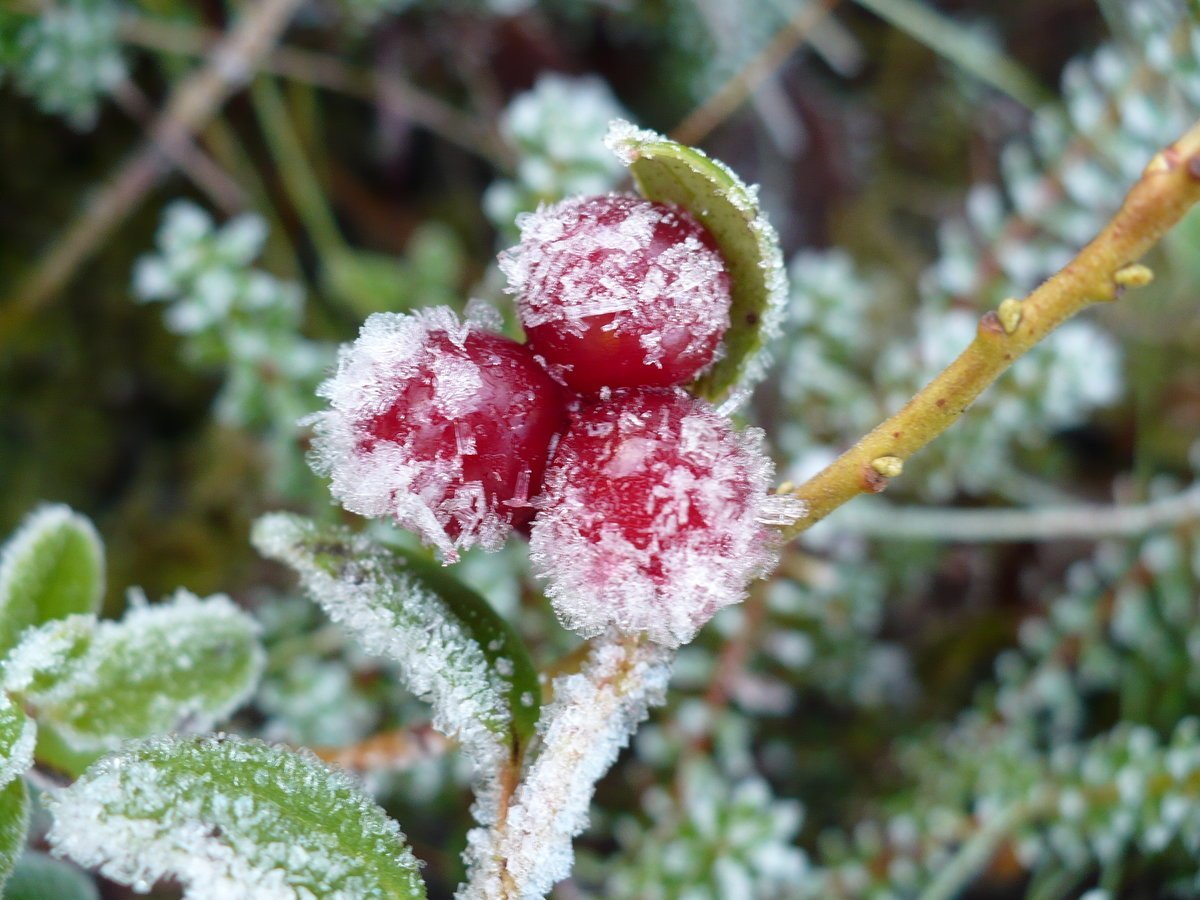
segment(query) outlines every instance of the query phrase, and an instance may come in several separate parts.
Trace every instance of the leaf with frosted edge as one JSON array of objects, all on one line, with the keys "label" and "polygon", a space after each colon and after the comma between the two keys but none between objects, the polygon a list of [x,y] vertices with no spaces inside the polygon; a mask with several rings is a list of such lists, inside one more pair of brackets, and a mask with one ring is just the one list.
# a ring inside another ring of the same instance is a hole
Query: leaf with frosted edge
[{"label": "leaf with frosted edge", "polygon": [[696,149],[674,142],[655,132],[639,129],[624,120],[612,121],[605,143],[629,169],[639,192],[649,200],[673,203],[687,210],[708,229],[721,251],[730,274],[732,299],[731,323],[723,341],[724,355],[690,386],[694,393],[714,401],[748,388],[764,374],[763,348],[779,331],[783,305],[788,291],[778,236],[759,206],[756,187],[747,187],[730,168]]},{"label": "leaf with frosted edge", "polygon": [[314,757],[250,740],[218,735],[198,738],[165,737],[146,741],[96,762],[73,785],[46,800],[54,821],[47,838],[56,852],[104,876],[144,892],[162,878],[174,877],[184,885],[187,899],[250,897],[260,900],[315,897],[348,900],[368,897],[419,898],[426,896],[418,867],[397,824],[345,773],[329,768]]},{"label": "leaf with frosted edge", "polygon": [[93,880],[74,866],[43,853],[28,850],[18,861],[8,882],[4,887],[4,900],[79,900],[99,900],[99,893]]},{"label": "leaf with frosted edge", "polygon": [[104,558],[101,540],[89,520],[64,505],[42,506],[30,514],[0,552],[0,657],[16,645],[22,632],[29,627],[70,615],[97,612],[104,588]]},{"label": "leaf with frosted edge", "polygon": [[37,733],[36,724],[22,709],[11,701],[6,694],[0,691],[0,786],[4,786],[14,779],[18,778],[32,765]]},{"label": "leaf with frosted edge", "polygon": [[540,748],[512,797],[504,822],[491,828],[474,828],[469,834],[466,855],[472,879],[456,893],[457,900],[499,900],[510,897],[541,897],[570,873],[573,861],[572,839],[587,827],[589,806],[597,785],[653,706],[663,703],[674,658],[673,651],[650,642],[632,641],[609,634],[594,640],[580,672],[555,678],[552,701],[546,707],[539,726]]},{"label": "leaf with frosted edge", "polygon": [[29,799],[28,790],[24,778],[15,778],[0,790],[0,892],[7,896],[3,889],[15,865],[25,846],[29,817]]},{"label": "leaf with frosted edge", "polygon": [[540,689],[535,668],[518,636],[484,599],[433,564],[412,555],[393,552],[345,529],[320,527],[302,517],[274,513],[257,521],[251,539],[264,556],[286,563],[299,574],[305,589],[333,620],[347,628],[368,652],[397,661],[410,690],[433,706],[435,728],[458,739],[475,763],[482,782],[477,788],[477,816],[488,821],[494,813],[495,776],[534,732],[539,713]]},{"label": "leaf with frosted edge", "polygon": [[75,759],[54,751],[54,743],[39,745],[39,757],[74,773],[82,760],[89,760],[131,738],[141,738],[176,730],[205,731],[244,702],[256,686],[265,661],[255,621],[222,594],[202,600],[182,589],[168,603],[134,608],[119,622],[98,622],[84,616],[49,624],[28,634],[12,655],[5,677],[5,687],[19,697]]}]

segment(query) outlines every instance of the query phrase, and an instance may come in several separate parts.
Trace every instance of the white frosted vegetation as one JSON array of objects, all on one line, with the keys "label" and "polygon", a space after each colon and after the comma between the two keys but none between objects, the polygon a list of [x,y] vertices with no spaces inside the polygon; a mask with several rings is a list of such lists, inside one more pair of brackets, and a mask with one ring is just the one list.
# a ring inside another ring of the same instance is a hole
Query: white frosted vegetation
[{"label": "white frosted vegetation", "polygon": [[554,679],[553,700],[546,708],[539,723],[540,750],[512,799],[503,823],[490,829],[476,828],[468,837],[467,859],[472,868],[471,881],[458,892],[459,900],[510,900],[514,898],[540,898],[570,873],[573,861],[572,841],[588,824],[588,809],[598,780],[607,772],[651,707],[663,703],[674,654],[652,644],[611,637],[596,641],[581,672]]},{"label": "white frosted vegetation", "polygon": [[0,789],[14,779],[20,777],[32,765],[36,739],[36,724],[4,693],[0,691]]},{"label": "white frosted vegetation", "polygon": [[327,546],[310,523],[281,513],[264,517],[255,526],[251,540],[263,555],[287,564],[298,573],[306,591],[334,621],[345,627],[367,652],[396,662],[410,691],[432,705],[435,728],[458,740],[477,768],[475,816],[486,823],[494,818],[497,799],[496,776],[510,758],[512,713],[509,698],[512,683],[489,660],[481,644],[445,600],[402,568],[404,559],[378,547],[366,538],[339,531],[340,546]]},{"label": "white frosted vegetation", "polygon": [[[612,626],[625,633],[645,633],[656,642],[672,647],[688,642],[718,609],[742,601],[750,581],[769,572],[778,559],[778,542],[769,526],[794,522],[801,507],[771,493],[774,467],[762,447],[762,433],[756,429],[737,432],[705,403],[676,390],[672,406],[664,408],[649,391],[649,399],[619,395],[578,418],[560,445],[547,477],[544,507],[535,521],[530,547],[533,570],[547,582],[547,593],[564,625],[588,638]],[[639,517],[646,527],[624,526],[623,521]]]},{"label": "white frosted vegetation", "polygon": [[367,897],[412,898],[425,896],[417,865],[398,826],[350,778],[311,757],[247,740],[220,735],[193,739],[170,737],[148,741],[96,763],[74,784],[50,797],[47,804],[55,820],[48,837],[55,852],[120,883],[145,892],[163,878],[178,878],[189,900],[230,900],[253,897],[257,900],[360,900]]},{"label": "white frosted vegetation", "polygon": [[77,616],[47,624],[28,634],[6,665],[4,685],[76,751],[93,752],[115,748],[124,741],[179,729],[205,731],[246,701],[256,685],[264,663],[256,622],[223,594],[202,600],[182,589],[167,603],[134,608],[120,621],[97,621],[89,616]]},{"label": "white frosted vegetation", "polygon": [[94,612],[98,607],[104,587],[104,557],[102,543],[91,522],[65,505],[45,505],[30,514],[0,551],[0,656],[14,645],[25,628],[71,614]]},{"label": "white frosted vegetation", "polygon": [[[476,409],[476,395],[482,385],[479,366],[467,355],[466,342],[475,324],[462,322],[450,308],[438,307],[407,314],[377,313],[367,318],[356,341],[341,348],[336,373],[319,387],[318,394],[328,400],[331,408],[310,417],[315,433],[313,460],[315,470],[331,478],[330,492],[347,510],[369,517],[388,517],[419,534],[449,561],[456,560],[458,549],[475,543],[496,550],[508,536],[510,524],[486,498],[482,481],[464,479],[464,456],[472,455],[472,447],[459,446],[456,452],[431,453],[418,429],[386,438],[371,432],[373,422],[390,413],[402,397],[418,410],[426,408],[447,421],[457,420]],[[453,540],[446,532],[449,526],[460,532]],[[430,344],[434,338],[447,346]]]}]

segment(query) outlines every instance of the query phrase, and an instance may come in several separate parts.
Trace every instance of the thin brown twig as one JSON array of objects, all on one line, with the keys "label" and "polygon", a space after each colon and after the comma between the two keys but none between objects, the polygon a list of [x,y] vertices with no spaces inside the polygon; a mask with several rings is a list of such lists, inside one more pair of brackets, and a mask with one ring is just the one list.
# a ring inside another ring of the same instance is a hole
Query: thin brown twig
[{"label": "thin brown twig", "polygon": [[672,139],[684,144],[693,145],[699,143],[740,106],[766,79],[770,77],[836,6],[840,0],[822,0],[818,4],[804,6],[785,24],[766,46],[719,89],[694,110],[671,131]]},{"label": "thin brown twig", "polygon": [[881,491],[909,457],[952,425],[980,393],[1021,356],[1069,317],[1096,302],[1116,299],[1127,286],[1135,286],[1149,275],[1146,270],[1133,266],[1200,198],[1200,121],[1177,142],[1154,157],[1109,224],[1070,263],[1020,302],[1006,300],[1004,320],[995,311],[984,314],[974,340],[951,364],[892,417],[882,423],[820,473],[788,493],[806,504],[808,514],[785,533],[794,537],[860,493]]},{"label": "thin brown twig", "polygon": [[354,772],[389,771],[393,772],[405,770],[419,762],[443,756],[455,743],[427,724],[418,727],[397,729],[377,734],[347,747],[321,747],[311,748],[313,753],[324,761]]},{"label": "thin brown twig", "polygon": [[[160,149],[170,158],[172,163],[177,167],[225,213],[232,214],[245,209],[247,204],[246,194],[236,180],[192,140],[187,140],[174,147],[162,145]],[[153,125],[155,109],[146,96],[133,81],[126,79],[113,90],[113,97],[119,107],[149,132]]]},{"label": "thin brown twig", "polygon": [[[493,132],[477,123],[475,119],[398,76],[349,65],[333,56],[290,46],[277,46],[259,64],[260,70],[289,79],[384,105],[430,131],[505,170],[513,166],[511,156]],[[220,38],[220,33],[213,30],[133,16],[124,18],[121,28],[122,39],[130,44],[154,51],[191,56],[204,56]]]},{"label": "thin brown twig", "polygon": [[24,320],[55,295],[119,225],[126,219],[171,167],[169,154],[186,143],[247,80],[280,37],[303,0],[262,0],[252,5],[233,29],[213,48],[204,65],[184,79],[172,90],[165,109],[151,129],[151,138],[118,171],[115,177],[99,190],[80,215],[0,311],[0,343]]}]

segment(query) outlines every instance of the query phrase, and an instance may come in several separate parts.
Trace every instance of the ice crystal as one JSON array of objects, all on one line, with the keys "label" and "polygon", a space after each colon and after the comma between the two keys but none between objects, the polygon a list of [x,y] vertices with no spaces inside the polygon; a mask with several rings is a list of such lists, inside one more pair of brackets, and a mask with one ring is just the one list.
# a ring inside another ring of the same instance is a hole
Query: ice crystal
[{"label": "ice crystal", "polygon": [[75,616],[50,623],[28,633],[10,657],[4,672],[4,687],[55,730],[73,750],[89,752],[110,749],[130,738],[145,737],[177,729],[201,731],[211,727],[245,702],[256,685],[264,661],[254,621],[222,594],[202,600],[180,589],[168,603],[134,608],[120,622],[97,622],[91,616]]},{"label": "ice crystal", "polygon": [[557,452],[548,475],[543,508],[535,523],[530,545],[533,570],[548,582],[547,592],[564,624],[586,636],[599,634],[612,624],[625,633],[644,632],[658,642],[672,647],[689,641],[717,609],[741,601],[751,580],[769,571],[778,555],[766,523],[793,521],[798,512],[770,495],[774,467],[763,451],[761,431],[737,432],[703,402],[678,390],[618,392],[578,414]]},{"label": "ice crystal", "polygon": [[511,884],[520,898],[540,898],[570,873],[573,859],[572,839],[586,827],[590,802],[597,782],[611,766],[651,707],[663,702],[670,674],[671,652],[654,645],[633,643],[611,637],[596,641],[581,672],[557,678],[553,684],[553,701],[546,707],[539,722],[540,749],[513,798],[503,823],[490,830],[478,828],[469,833],[466,857],[473,870],[472,882],[458,892],[460,900],[493,900],[513,896],[505,884]]},{"label": "ice crystal", "polygon": [[144,742],[94,764],[77,782],[46,801],[54,819],[48,838],[55,852],[143,893],[167,876],[180,880],[188,900],[221,900],[251,896],[259,900],[299,900],[316,897],[347,900],[376,896],[413,898],[425,896],[416,864],[397,825],[344,774],[328,768],[312,757],[229,736],[220,735],[195,739],[171,737]]},{"label": "ice crystal", "polygon": [[434,727],[459,741],[476,766],[476,817],[489,822],[495,814],[497,786],[494,779],[511,754],[510,735],[511,710],[506,699],[512,683],[491,664],[475,636],[442,598],[403,569],[403,558],[377,547],[367,538],[344,534],[346,553],[334,563],[325,564],[304,547],[313,532],[291,517],[275,514],[258,521],[253,534],[254,545],[265,556],[288,564],[299,573],[306,591],[371,654],[396,662],[410,691],[433,706]]},{"label": "ice crystal", "polygon": [[[437,548],[447,561],[456,561],[459,549],[476,544],[493,551],[504,543],[517,516],[528,517],[528,502],[540,485],[546,450],[561,411],[558,391],[522,347],[462,320],[449,308],[437,307],[406,314],[376,313],[366,320],[355,343],[342,347],[336,372],[317,391],[330,401],[330,409],[311,417],[315,432],[313,463],[318,472],[331,476],[331,492],[348,510],[370,517],[389,516]],[[540,460],[535,442],[545,430]]]},{"label": "ice crystal", "polygon": [[5,695],[0,691],[0,788],[5,787],[12,780],[19,777],[32,765],[34,749],[36,742],[36,723]]},{"label": "ice crystal", "polygon": [[104,588],[104,556],[101,540],[90,520],[63,505],[45,505],[31,513],[0,551],[0,656],[14,645],[25,628],[75,613],[88,613],[97,610]]}]

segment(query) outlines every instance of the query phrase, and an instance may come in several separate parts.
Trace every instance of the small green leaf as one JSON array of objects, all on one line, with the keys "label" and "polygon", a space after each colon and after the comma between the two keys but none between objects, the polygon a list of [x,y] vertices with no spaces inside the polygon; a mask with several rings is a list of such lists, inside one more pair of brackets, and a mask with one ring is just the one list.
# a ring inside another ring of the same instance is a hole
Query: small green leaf
[{"label": "small green leaf", "polygon": [[344,773],[328,768],[313,757],[226,735],[187,739],[173,736],[144,742],[93,764],[79,780],[46,802],[55,821],[47,837],[56,851],[105,876],[144,892],[162,878],[173,877],[183,883],[190,898],[220,897],[421,898],[426,896],[418,867],[398,826]]},{"label": "small green leaf", "polygon": [[[4,684],[70,750],[88,760],[127,741],[183,728],[204,731],[242,704],[256,686],[264,661],[256,623],[227,597],[219,595],[203,600],[181,589],[170,602],[132,609],[121,622],[96,622],[87,616],[51,623],[29,633],[12,655]],[[78,761],[53,752],[54,741],[39,746],[39,757],[70,772],[78,771]]]},{"label": "small green leaf", "polygon": [[339,528],[322,528],[299,516],[277,513],[260,519],[253,530],[252,541],[263,555],[285,563],[297,571],[307,592],[334,620],[346,627],[369,652],[396,661],[412,692],[433,705],[435,727],[457,738],[474,760],[487,788],[500,767],[510,762],[518,748],[533,735],[539,712],[540,690],[536,671],[519,637],[484,599],[427,560],[381,547],[367,538]]},{"label": "small green leaf", "polygon": [[628,166],[639,191],[650,200],[673,203],[686,209],[708,229],[720,248],[731,277],[732,297],[731,324],[723,342],[724,356],[690,387],[696,394],[715,401],[760,379],[766,367],[761,354],[766,343],[777,335],[787,286],[778,236],[759,207],[756,187],[747,187],[728,167],[697,150],[670,140],[654,132],[638,129],[623,120],[614,120],[605,141],[622,162]]},{"label": "small green leaf", "polygon": [[62,504],[35,509],[0,552],[0,658],[15,646],[25,628],[70,615],[97,612],[104,588],[104,560],[102,543],[90,521]]},{"label": "small green leaf", "polygon": [[5,786],[12,780],[20,777],[32,764],[37,735],[36,725],[32,719],[4,693],[0,690],[0,786]]},{"label": "small green leaf", "polygon": [[27,786],[23,778],[15,778],[0,790],[0,893],[7,897],[4,887],[19,857],[24,852],[29,818],[29,799]]},{"label": "small green leaf", "polygon": [[4,900],[88,900],[99,900],[99,893],[93,880],[74,866],[43,853],[28,850],[18,861],[10,879],[4,889]]}]

